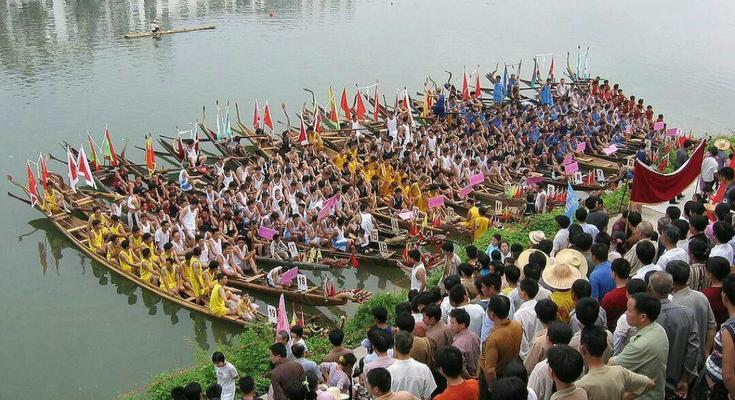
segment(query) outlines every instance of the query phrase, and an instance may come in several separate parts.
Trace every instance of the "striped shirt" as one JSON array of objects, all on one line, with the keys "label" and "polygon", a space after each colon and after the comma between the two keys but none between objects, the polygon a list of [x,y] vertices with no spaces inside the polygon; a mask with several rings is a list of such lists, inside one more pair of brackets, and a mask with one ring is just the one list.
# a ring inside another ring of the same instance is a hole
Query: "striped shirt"
[{"label": "striped shirt", "polygon": [[722,333],[725,331],[729,332],[731,339],[735,340],[735,317],[732,317],[723,323],[722,328],[715,336],[713,348],[711,353],[705,363],[705,371],[708,376],[714,380],[722,382],[722,364],[723,360],[722,347]]}]

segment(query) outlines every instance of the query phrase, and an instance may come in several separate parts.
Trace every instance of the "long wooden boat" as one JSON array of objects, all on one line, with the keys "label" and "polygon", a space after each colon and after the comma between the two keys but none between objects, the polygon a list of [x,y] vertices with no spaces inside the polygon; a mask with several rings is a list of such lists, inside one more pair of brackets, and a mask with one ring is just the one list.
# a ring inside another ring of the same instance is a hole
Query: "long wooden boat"
[{"label": "long wooden boat", "polygon": [[[172,295],[156,286],[144,281],[136,275],[125,271],[108,262],[108,260],[90,249],[87,244],[87,222],[74,215],[62,211],[47,217],[52,224],[78,248],[84,254],[113,272],[142,288],[164,299],[168,300],[192,311],[198,312],[211,318],[243,326],[251,322],[235,316],[218,316],[212,313],[208,307],[197,304],[193,298],[184,298]],[[94,198],[79,192],[74,192],[64,183],[62,178],[56,174],[50,174],[50,179],[53,179],[68,202],[73,205],[80,206],[88,206],[95,202]],[[45,214],[37,204],[35,208]]]},{"label": "long wooden boat", "polygon": [[134,38],[153,37],[172,34],[190,32],[215,29],[215,25],[211,25],[207,26],[195,27],[184,28],[180,28],[168,30],[162,30],[158,32],[130,32],[124,35],[123,34],[123,38],[130,39]]}]

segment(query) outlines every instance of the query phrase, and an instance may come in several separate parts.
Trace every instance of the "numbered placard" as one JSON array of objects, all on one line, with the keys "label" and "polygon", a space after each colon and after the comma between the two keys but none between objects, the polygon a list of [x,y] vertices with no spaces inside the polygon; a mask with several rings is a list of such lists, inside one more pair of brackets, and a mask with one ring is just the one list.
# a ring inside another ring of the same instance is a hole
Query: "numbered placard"
[{"label": "numbered placard", "polygon": [[370,233],[370,240],[376,242],[380,241],[379,240],[379,237],[378,230],[376,229],[372,229]]},{"label": "numbered placard", "polygon": [[296,245],[295,242],[288,242],[288,246],[289,252],[291,256],[293,259],[297,259],[299,255],[299,253]]},{"label": "numbered placard", "polygon": [[384,242],[378,242],[379,250],[380,253],[383,254],[387,254],[388,252],[388,248],[386,243]]},{"label": "numbered placard", "polygon": [[495,210],[496,214],[502,213],[503,208],[503,204],[501,201],[497,200],[495,202]]},{"label": "numbered placard", "polygon": [[573,180],[575,184],[582,184],[583,182],[583,176],[581,171],[578,171],[574,173],[574,175]]},{"label": "numbered placard", "polygon": [[306,276],[302,274],[298,274],[297,277],[297,281],[298,291],[305,291],[308,289]]},{"label": "numbered placard", "polygon": [[551,184],[548,184],[547,187],[547,193],[550,197],[551,196],[555,193],[555,186]]},{"label": "numbered placard", "polygon": [[391,218],[391,228],[393,233],[398,234],[400,231],[398,220],[394,218]]},{"label": "numbered placard", "polygon": [[597,182],[604,182],[605,180],[604,171],[603,173],[602,169],[595,169],[596,177]]},{"label": "numbered placard", "polygon": [[278,320],[277,315],[277,308],[271,305],[267,305],[267,314],[269,323],[271,323],[276,324]]},{"label": "numbered placard", "polygon": [[635,156],[630,156],[628,157],[627,158],[626,167],[630,169],[634,168],[634,164]]}]

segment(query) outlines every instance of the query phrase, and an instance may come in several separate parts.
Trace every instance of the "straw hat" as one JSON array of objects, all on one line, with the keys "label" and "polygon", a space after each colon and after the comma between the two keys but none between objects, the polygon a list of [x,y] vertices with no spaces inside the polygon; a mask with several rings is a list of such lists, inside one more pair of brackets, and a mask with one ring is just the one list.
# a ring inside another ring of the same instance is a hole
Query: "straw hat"
[{"label": "straw hat", "polygon": [[731,145],[729,141],[725,139],[717,139],[714,143],[715,147],[720,150],[725,151],[730,149]]},{"label": "straw hat", "polygon": [[541,241],[546,239],[545,233],[543,231],[537,230],[535,231],[531,231],[528,236],[531,243],[535,245],[539,243]]},{"label": "straw hat", "polygon": [[555,264],[566,264],[575,268],[579,270],[579,271],[582,276],[586,276],[588,269],[588,264],[586,259],[584,255],[580,252],[576,250],[566,248],[568,249],[563,249],[556,253],[555,258]]},{"label": "straw hat", "polygon": [[549,258],[546,254],[539,250],[535,249],[527,249],[520,253],[520,254],[518,258],[515,263],[515,264],[522,272],[524,265],[528,264],[530,256],[532,253],[537,251],[541,253],[546,257],[547,265],[550,265]]},{"label": "straw hat", "polygon": [[542,279],[546,285],[553,289],[564,290],[570,289],[575,281],[582,277],[580,270],[568,264],[561,263],[557,263],[546,267],[542,273]]},{"label": "straw hat", "polygon": [[341,393],[340,389],[337,387],[328,387],[326,390],[327,393],[331,395],[334,399],[339,400],[345,400],[349,398],[349,395]]}]

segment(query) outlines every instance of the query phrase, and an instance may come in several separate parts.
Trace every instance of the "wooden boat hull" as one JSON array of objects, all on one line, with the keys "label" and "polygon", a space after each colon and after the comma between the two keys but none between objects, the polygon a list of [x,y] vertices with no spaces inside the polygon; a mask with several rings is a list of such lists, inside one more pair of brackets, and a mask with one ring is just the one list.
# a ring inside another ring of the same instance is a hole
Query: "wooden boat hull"
[{"label": "wooden boat hull", "polygon": [[169,30],[165,30],[154,33],[155,32],[130,32],[124,35],[123,34],[123,38],[130,39],[136,38],[151,37],[157,37],[157,36],[181,33],[215,29],[215,25],[209,25],[211,26],[206,26],[186,28],[182,28]]}]

